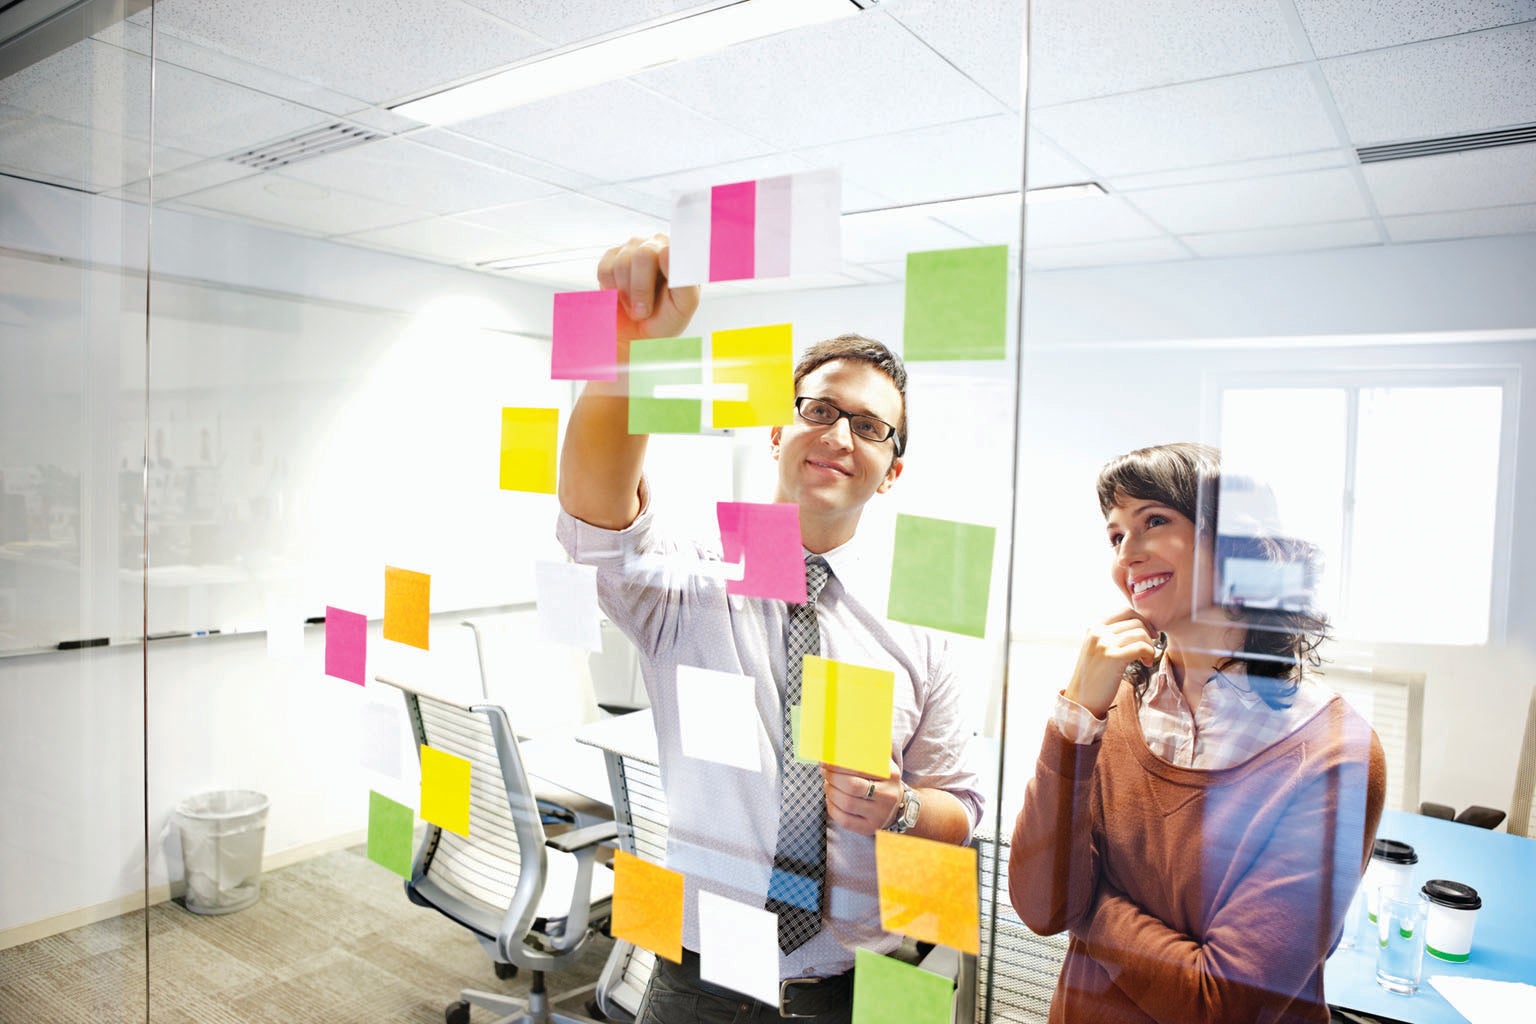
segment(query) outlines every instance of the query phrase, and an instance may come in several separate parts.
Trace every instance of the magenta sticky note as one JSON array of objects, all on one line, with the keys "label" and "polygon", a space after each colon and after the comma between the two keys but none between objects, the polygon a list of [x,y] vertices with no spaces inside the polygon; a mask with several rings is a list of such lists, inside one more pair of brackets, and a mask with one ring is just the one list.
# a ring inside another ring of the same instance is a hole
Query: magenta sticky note
[{"label": "magenta sticky note", "polygon": [[774,599],[803,605],[807,597],[804,560],[797,505],[793,503],[768,504],[719,502],[717,508],[724,560],[743,563],[743,579],[727,581],[727,594]]},{"label": "magenta sticky note", "polygon": [[364,615],[328,606],[325,619],[325,674],[361,685],[365,685],[367,620]]},{"label": "magenta sticky note", "polygon": [[710,281],[750,279],[754,276],[756,197],[757,181],[748,181],[712,187],[711,193]]},{"label": "magenta sticky note", "polygon": [[598,380],[611,381],[617,379],[617,348],[618,294],[615,289],[593,291],[557,293],[554,297],[551,379],[564,380]]}]

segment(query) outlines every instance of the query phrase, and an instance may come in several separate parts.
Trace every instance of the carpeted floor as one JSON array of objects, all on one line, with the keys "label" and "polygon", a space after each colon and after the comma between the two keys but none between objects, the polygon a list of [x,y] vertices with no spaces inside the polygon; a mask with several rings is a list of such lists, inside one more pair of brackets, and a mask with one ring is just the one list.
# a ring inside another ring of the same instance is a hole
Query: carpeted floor
[{"label": "carpeted floor", "polygon": [[[144,911],[137,912],[0,952],[0,1024],[382,1024],[442,1024],[444,1007],[465,987],[514,994],[527,991],[527,972],[510,981],[497,980],[488,957],[469,933],[436,912],[409,904],[400,878],[366,859],[360,846],[265,874],[260,901],[245,910],[222,916],[196,916],[174,902],[149,909],[147,1001]],[[595,982],[613,943],[597,934],[574,970],[547,978],[556,995]],[[477,1008],[473,1024],[489,1024],[497,1015]]]}]

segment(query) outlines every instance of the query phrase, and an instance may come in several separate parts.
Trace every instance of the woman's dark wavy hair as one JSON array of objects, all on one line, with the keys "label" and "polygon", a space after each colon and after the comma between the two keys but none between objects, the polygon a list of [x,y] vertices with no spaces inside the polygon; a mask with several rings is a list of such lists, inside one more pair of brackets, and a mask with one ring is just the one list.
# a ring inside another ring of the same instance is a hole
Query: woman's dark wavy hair
[{"label": "woman's dark wavy hair", "polygon": [[[1196,524],[1197,538],[1215,539],[1222,482],[1219,451],[1212,446],[1185,442],[1138,449],[1108,462],[1098,474],[1097,493],[1103,515],[1125,499],[1154,501],[1179,511]],[[1330,634],[1326,617],[1309,609],[1296,611],[1247,609],[1239,604],[1223,604],[1227,617],[1247,625],[1242,642],[1232,656],[1218,665],[1218,669],[1243,665],[1254,691],[1272,708],[1287,708],[1295,694],[1305,666],[1317,667],[1322,660],[1317,650]],[[1301,562],[1309,592],[1320,571],[1320,553],[1315,546],[1299,540],[1263,536],[1258,547],[1266,559],[1276,562]],[[1151,670],[1135,661],[1125,672],[1140,699],[1150,679]],[[1226,490],[1255,489],[1259,485],[1243,477],[1226,480]]]}]

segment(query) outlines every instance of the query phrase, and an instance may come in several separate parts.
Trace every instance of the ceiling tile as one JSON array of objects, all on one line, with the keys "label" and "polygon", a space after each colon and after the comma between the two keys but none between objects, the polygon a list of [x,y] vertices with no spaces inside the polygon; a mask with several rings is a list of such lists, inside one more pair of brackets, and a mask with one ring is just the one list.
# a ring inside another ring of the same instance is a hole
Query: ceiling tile
[{"label": "ceiling tile", "polygon": [[743,126],[780,149],[797,149],[1003,112],[1005,107],[893,20],[878,13],[868,13],[731,47],[725,51],[639,74],[633,79],[726,124]]},{"label": "ceiling tile", "polygon": [[455,125],[455,132],[513,151],[545,159],[601,182],[624,181],[764,155],[773,149],[767,143],[700,114],[669,99],[625,81],[606,84]]},{"label": "ceiling tile", "polygon": [[1536,202],[1536,142],[1522,145],[1366,164],[1362,170],[1379,212],[1385,217]]},{"label": "ceiling tile", "polygon": [[882,9],[1010,109],[1021,108],[1024,3],[1019,0],[969,0],[962,4],[950,0],[903,0]]},{"label": "ceiling tile", "polygon": [[1321,67],[1353,143],[1363,145],[1474,132],[1536,121],[1536,22],[1522,25],[1323,61]]},{"label": "ceiling tile", "polygon": [[265,144],[313,128],[335,123],[335,118],[321,112],[171,65],[158,65],[156,73],[155,100],[155,142],[208,156],[217,155]]},{"label": "ceiling tile", "polygon": [[[154,174],[153,199],[158,203],[259,173],[253,169],[221,159],[204,160],[176,170],[164,171],[162,162],[157,152],[157,166]],[[144,201],[150,198],[149,182],[140,178],[117,192],[121,197]]]},{"label": "ceiling tile", "polygon": [[569,189],[582,189],[598,183],[599,179],[541,160],[513,152],[445,128],[434,128],[411,132],[408,137],[413,142],[442,150],[481,164]]},{"label": "ceiling tile", "polygon": [[1147,174],[1116,176],[1105,182],[1120,193],[1186,184],[1260,177],[1350,166],[1358,161],[1353,149],[1336,147],[1315,152],[1153,172]]},{"label": "ceiling tile", "polygon": [[1026,246],[1043,248],[1137,239],[1160,236],[1163,232],[1130,204],[1118,196],[1100,196],[1033,203],[1028,206],[1025,218]]},{"label": "ceiling tile", "polygon": [[324,189],[271,172],[267,172],[188,195],[175,201],[177,206],[195,206],[320,235],[350,234],[374,228],[420,219],[425,211],[381,202],[344,192]]},{"label": "ceiling tile", "polygon": [[923,210],[900,208],[846,215],[842,219],[843,259],[845,263],[865,264],[902,259],[910,252],[975,246],[976,242],[968,236],[930,217]]},{"label": "ceiling tile", "polygon": [[670,201],[678,193],[708,188],[715,185],[804,172],[815,169],[818,165],[795,154],[774,153],[768,155],[704,167],[700,167],[661,175],[624,181],[624,187],[634,191]]},{"label": "ceiling tile", "polygon": [[465,0],[471,5],[487,12],[527,32],[560,46],[594,38],[693,8],[718,6],[718,0],[628,0],[622,4],[609,0]]},{"label": "ceiling tile", "polygon": [[1506,206],[1482,209],[1386,218],[1385,223],[1389,234],[1394,242],[1410,242],[1508,234],[1536,233],[1536,203],[1517,206]]},{"label": "ceiling tile", "polygon": [[1079,162],[1069,156],[1052,141],[1035,130],[1031,121],[1025,167],[1026,187],[1031,190],[1094,180],[1094,174]]},{"label": "ceiling tile", "polygon": [[495,271],[496,275],[534,284],[565,290],[587,290],[596,287],[595,275],[596,261],[593,257],[561,260],[505,270]]},{"label": "ceiling tile", "polygon": [[0,81],[0,102],[56,121],[135,138],[148,139],[150,115],[150,65],[146,58],[94,40],[85,40],[33,64]]},{"label": "ceiling tile", "polygon": [[1019,190],[1022,180],[1022,137],[1019,115],[1010,113],[985,118],[804,150],[798,154],[815,166],[841,167],[845,184],[859,185],[899,203],[917,203],[964,196]]},{"label": "ceiling tile", "polygon": [[125,138],[105,131],[93,131],[81,126],[34,118],[4,125],[0,135],[0,171],[71,188],[95,192],[110,190],[145,176],[149,168],[149,145],[142,140]]},{"label": "ceiling tile", "polygon": [[1293,63],[1300,58],[1280,5],[1271,0],[1229,0],[1215,5],[1207,0],[1091,0],[1034,0],[1030,28],[1034,59],[1031,66],[1031,106],[1036,108],[1057,103],[1227,75]]},{"label": "ceiling tile", "polygon": [[1339,140],[1304,67],[1292,67],[1251,73],[1066,104],[1035,111],[1032,115],[1037,129],[1101,178],[1307,152],[1336,146]]},{"label": "ceiling tile", "polygon": [[1176,241],[1166,238],[1147,239],[1055,248],[1027,249],[1025,254],[1027,268],[1038,270],[1149,262],[1161,262],[1190,259],[1190,253]]},{"label": "ceiling tile", "polygon": [[1371,215],[1350,169],[1335,169],[1269,177],[1146,190],[1126,195],[1125,199],[1174,234],[1210,233],[1364,219]]},{"label": "ceiling tile", "polygon": [[283,175],[394,204],[413,206],[441,214],[461,212],[555,194],[559,187],[456,157],[441,150],[398,139],[383,139],[298,163],[282,170]]},{"label": "ceiling tile", "polygon": [[964,233],[973,240],[973,244],[1008,245],[1018,249],[1020,225],[1020,195],[1015,193],[987,196],[926,205],[923,212],[941,223]]},{"label": "ceiling tile", "polygon": [[1335,0],[1294,0],[1315,54],[1320,57],[1330,57],[1536,19],[1536,0],[1436,0],[1432,2],[1405,2],[1401,0],[1351,0],[1346,4]]},{"label": "ceiling tile", "polygon": [[1384,238],[1373,220],[1358,220],[1334,223],[1302,225],[1244,231],[1185,235],[1182,240],[1202,258],[1215,258],[1293,252],[1381,244]]},{"label": "ceiling tile", "polygon": [[515,235],[547,240],[554,250],[588,247],[608,248],[635,236],[645,237],[667,228],[664,220],[577,193],[568,192],[553,197],[483,210],[473,215],[473,223]]},{"label": "ceiling tile", "polygon": [[348,235],[344,240],[459,264],[470,264],[549,251],[557,247],[553,243],[498,231],[459,219],[442,217]]},{"label": "ceiling tile", "polygon": [[156,0],[155,30],[250,63],[375,104],[390,101],[520,60],[544,49],[545,45],[484,12],[454,0],[371,0],[367,3],[317,3],[312,0]]}]

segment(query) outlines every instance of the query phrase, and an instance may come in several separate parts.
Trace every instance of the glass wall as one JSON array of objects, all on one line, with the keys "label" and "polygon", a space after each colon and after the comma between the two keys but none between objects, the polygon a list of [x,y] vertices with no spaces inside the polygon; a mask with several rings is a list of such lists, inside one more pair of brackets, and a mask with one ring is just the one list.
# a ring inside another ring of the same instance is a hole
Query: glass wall
[{"label": "glass wall", "polygon": [[[1299,610],[1324,612],[1332,633],[1308,679],[1344,694],[1382,740],[1388,814],[1438,804],[1510,807],[1529,689],[1533,595],[1515,572],[1521,510],[1535,501],[1516,456],[1536,442],[1519,391],[1533,360],[1531,143],[1409,157],[1379,147],[1536,121],[1536,94],[1494,87],[1531,25],[1430,14],[1346,18],[1324,4],[1067,4],[990,1],[522,3],[506,0],[347,5],[89,4],[0,37],[0,450],[0,671],[7,820],[0,920],[0,1012],[60,999],[60,1016],[120,1020],[436,1020],[466,987],[516,996],[531,986],[454,921],[408,900],[402,883],[454,842],[423,776],[404,690],[505,708],[551,836],[627,811],[620,845],[646,862],[696,865],[720,852],[698,822],[780,796],[691,747],[730,719],[656,687],[611,592],[600,618],[558,539],[555,456],[582,391],[556,295],[593,291],[608,248],[670,231],[673,278],[702,281],[700,306],[652,379],[667,413],[645,451],[646,496],[659,530],[731,549],[718,506],[790,500],[780,432],[806,429],[787,401],[757,413],[758,389],[787,387],[782,353],[725,363],[741,328],[799,355],[815,341],[856,331],[906,356],[901,468],[856,516],[858,569],[832,568],[878,653],[846,662],[896,671],[893,753],[919,788],[942,775],[976,819],[980,955],[953,965],[961,1019],[1043,1021],[1067,941],[1028,930],[1008,898],[1009,838],[1088,628],[1132,609],[1171,638],[1106,537],[1094,480],[1106,460],[1144,446],[1197,441],[1222,453],[1218,506],[1175,611],[1217,632],[1232,614],[1274,635]],[[615,1020],[633,1013],[653,958],[602,932],[548,982],[555,994],[583,984]],[[878,911],[857,885],[832,893],[839,928]],[[748,564],[686,571],[711,587],[753,571]],[[763,710],[754,742],[771,758],[786,742]],[[913,624],[931,674],[900,669]],[[476,767],[470,818],[481,828],[489,777]],[[1485,64],[1457,90],[1427,84]]]}]

